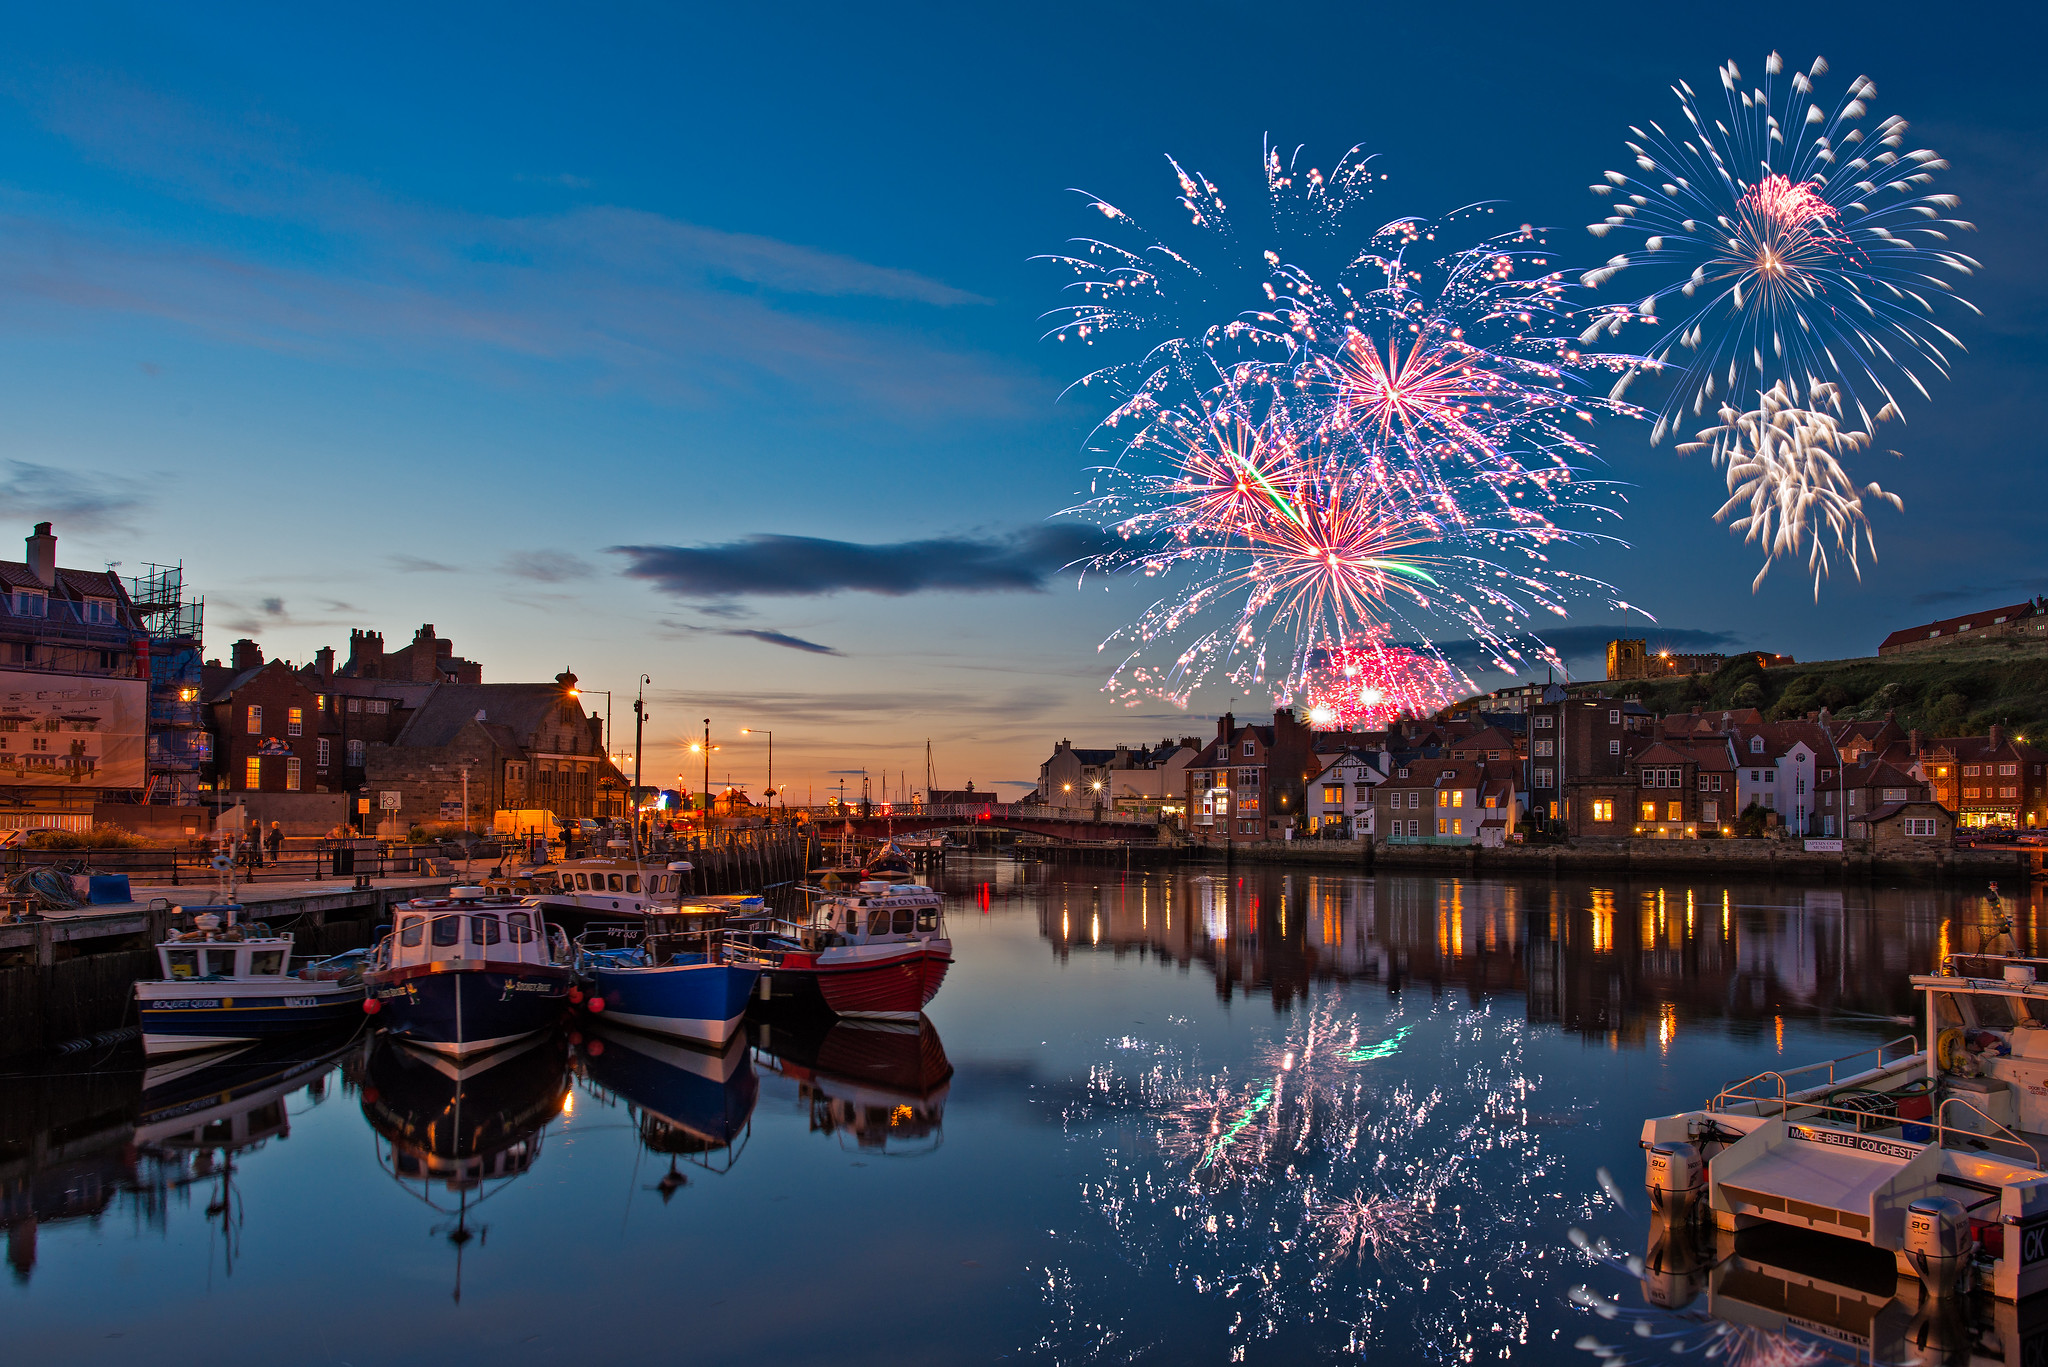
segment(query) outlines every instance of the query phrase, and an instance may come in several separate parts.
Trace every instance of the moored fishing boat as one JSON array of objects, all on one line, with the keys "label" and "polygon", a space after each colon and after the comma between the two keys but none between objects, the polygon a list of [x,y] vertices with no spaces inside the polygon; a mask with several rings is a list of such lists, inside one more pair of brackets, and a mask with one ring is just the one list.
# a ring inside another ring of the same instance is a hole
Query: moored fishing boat
[{"label": "moored fishing boat", "polygon": [[841,1016],[913,1021],[937,993],[952,962],[952,947],[944,926],[942,896],[926,886],[869,881],[849,893],[816,896],[806,921],[794,922],[765,916],[734,918],[733,954],[762,968],[759,998],[763,1003],[798,1008],[820,1005]]},{"label": "moored fishing boat", "polygon": [[684,875],[693,867],[684,861],[653,869],[634,859],[593,858],[550,864],[523,874],[518,881],[525,886],[524,894],[540,907],[550,922],[562,926],[569,935],[578,935],[593,921],[615,921],[671,909],[679,904]]},{"label": "moored fishing boat", "polygon": [[1723,1232],[1780,1224],[1878,1248],[1936,1295],[1951,1293],[1975,1270],[2000,1299],[2014,1301],[2048,1290],[2048,981],[2048,960],[1998,953],[1945,955],[1939,972],[1910,978],[1923,998],[1928,1045],[1910,1035],[1845,1058],[1763,1073],[1724,1088],[1700,1109],[1649,1119],[1641,1131],[1652,1203],[1666,1221],[1708,1217]]},{"label": "moored fishing boat", "polygon": [[724,942],[725,908],[693,905],[643,916],[637,925],[594,927],[578,939],[575,966],[586,1009],[616,1023],[656,1034],[720,1046],[737,1034],[761,970],[758,963],[730,960]]},{"label": "moored fishing boat", "polygon": [[292,934],[273,934],[263,923],[239,924],[240,907],[195,908],[194,928],[156,945],[162,979],[137,981],[134,986],[144,1051],[151,1056],[205,1049],[321,1029],[356,1017],[366,990],[359,968],[324,973],[316,968],[300,977],[291,971]]},{"label": "moored fishing boat", "polygon": [[525,1039],[557,1022],[566,1009],[573,980],[565,937],[543,921],[538,907],[509,896],[487,896],[480,887],[456,887],[447,898],[417,899],[396,908],[393,930],[377,943],[364,977],[370,993],[362,1008],[376,1016],[388,1034],[413,1044],[458,1058]]}]

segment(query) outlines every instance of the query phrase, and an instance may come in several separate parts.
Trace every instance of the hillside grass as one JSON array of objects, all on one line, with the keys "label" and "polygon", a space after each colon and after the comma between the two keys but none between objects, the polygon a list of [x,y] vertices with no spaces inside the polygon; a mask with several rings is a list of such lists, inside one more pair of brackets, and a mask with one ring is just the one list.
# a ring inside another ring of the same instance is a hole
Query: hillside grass
[{"label": "hillside grass", "polygon": [[2031,743],[2048,746],[2048,642],[1991,640],[1980,644],[1888,657],[1869,657],[1762,668],[1749,655],[1734,656],[1713,674],[1645,681],[1620,681],[1574,685],[1574,691],[1599,691],[1639,700],[1651,711],[1663,713],[1755,706],[1770,720],[1796,719],[1825,707],[1837,720],[1880,720],[1890,710],[1901,729],[1919,728],[1929,736],[1983,734],[1994,722]]}]

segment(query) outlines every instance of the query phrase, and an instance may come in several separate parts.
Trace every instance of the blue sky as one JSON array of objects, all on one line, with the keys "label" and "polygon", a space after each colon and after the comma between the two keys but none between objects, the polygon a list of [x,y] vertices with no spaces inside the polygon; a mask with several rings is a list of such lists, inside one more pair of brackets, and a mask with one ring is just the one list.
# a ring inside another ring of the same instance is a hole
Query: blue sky
[{"label": "blue sky", "polygon": [[[1654,612],[1668,643],[1730,642],[1821,659],[1869,652],[1891,627],[2048,589],[2037,524],[2048,490],[2038,457],[2044,185],[2034,10],[1830,6],[1516,9],[1193,4],[1024,8],[362,7],[328,13],[94,5],[18,11],[0,69],[0,501],[19,523],[55,520],[66,564],[179,559],[208,601],[209,654],[243,634],[295,661],[365,625],[399,645],[427,620],[501,681],[574,670],[599,689],[651,676],[650,774],[672,780],[681,736],[712,716],[722,774],[761,784],[765,755],[738,727],[774,729],[778,779],[823,793],[844,769],[920,773],[929,736],[943,784],[1029,780],[1051,743],[1157,739],[1230,705],[1228,684],[1197,694],[1191,722],[1164,705],[1125,711],[1102,697],[1100,639],[1141,605],[1130,594],[1047,575],[1060,543],[1044,522],[1086,488],[1080,447],[1097,410],[1060,394],[1075,357],[1037,338],[1059,282],[1030,258],[1089,228],[1075,186],[1139,211],[1168,205],[1167,152],[1249,195],[1263,137],[1337,154],[1361,141],[1381,153],[1397,207],[1428,214],[1484,197],[1557,232],[1567,259],[1597,264],[1585,185],[1619,157],[1626,124],[1669,115],[1672,80],[1708,85],[1723,58],[1756,67],[1770,48],[1877,80],[1879,101],[1947,157],[1986,272],[1965,290],[1987,315],[1959,325],[1971,353],[1889,439],[1904,455],[1873,472],[1907,507],[1876,519],[1881,562],[1812,596],[1800,574],[1777,570],[1753,596],[1754,555],[1711,520],[1719,478],[1620,427],[1602,438],[1608,476],[1631,485],[1621,548],[1577,563]],[[1589,669],[1610,624],[1586,618],[1558,638]]]}]

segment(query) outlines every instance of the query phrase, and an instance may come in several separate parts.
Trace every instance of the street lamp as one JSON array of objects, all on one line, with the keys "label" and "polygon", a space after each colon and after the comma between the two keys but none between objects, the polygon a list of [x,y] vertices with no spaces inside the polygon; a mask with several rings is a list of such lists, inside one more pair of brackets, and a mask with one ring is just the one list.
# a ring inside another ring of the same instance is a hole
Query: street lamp
[{"label": "street lamp", "polygon": [[601,693],[607,698],[605,718],[605,732],[603,742],[603,750],[608,762],[616,766],[611,743],[612,724],[611,726],[612,696],[610,690],[584,689],[577,687],[571,687],[566,690],[566,696],[573,700],[579,700],[584,693],[596,694]]},{"label": "street lamp", "polygon": [[710,719],[706,717],[703,721],[703,738],[701,742],[692,742],[689,748],[691,752],[701,754],[703,762],[701,795],[700,800],[705,823],[705,832],[709,832],[712,813],[709,785],[709,768],[711,752],[719,748],[711,744],[709,734]]},{"label": "street lamp", "polygon": [[[772,730],[750,728],[741,728],[741,735],[761,734],[767,738],[767,772],[766,795],[772,805],[775,794],[772,771],[773,759],[773,735]],[[784,806],[786,815],[786,800]]]}]

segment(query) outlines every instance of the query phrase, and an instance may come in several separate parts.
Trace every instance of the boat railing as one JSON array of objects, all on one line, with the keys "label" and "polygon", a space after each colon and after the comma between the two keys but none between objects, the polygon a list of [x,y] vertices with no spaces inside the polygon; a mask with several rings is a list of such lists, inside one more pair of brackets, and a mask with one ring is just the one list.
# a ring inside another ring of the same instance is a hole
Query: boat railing
[{"label": "boat railing", "polygon": [[[1921,1053],[1918,1036],[1908,1034],[1835,1058],[1781,1070],[1767,1070],[1723,1087],[1709,1103],[1708,1109],[1716,1112],[1736,1106],[1775,1102],[1782,1113],[1793,1094],[1810,1086],[1832,1085],[1838,1081],[1838,1070],[1852,1061],[1875,1055],[1875,1063],[1851,1071],[1849,1075],[1887,1066]],[[1825,1070],[1825,1078],[1794,1088],[1789,1080]],[[1765,1094],[1751,1090],[1752,1086],[1768,1079],[1776,1082],[1775,1093]]]},{"label": "boat railing", "polygon": [[1942,976],[1967,977],[1981,976],[1957,972],[1957,966],[1961,961],[1977,960],[2004,965],[2024,966],[2034,968],[2037,977],[2048,979],[2048,958],[1979,951],[1953,951],[1942,956],[1939,966]]},{"label": "boat railing", "polygon": [[[1947,1148],[1946,1137],[1950,1130],[1969,1135],[1980,1142],[1988,1139],[2011,1144],[2026,1151],[2037,1169],[2048,1169],[2038,1148],[2009,1127],[1991,1117],[1973,1103],[1962,1097],[1949,1097],[1942,1101],[1936,1111],[1936,1130]],[[1950,1126],[1944,1118],[1950,1107],[1961,1106],[1992,1128],[1989,1132],[1965,1126]]]}]

